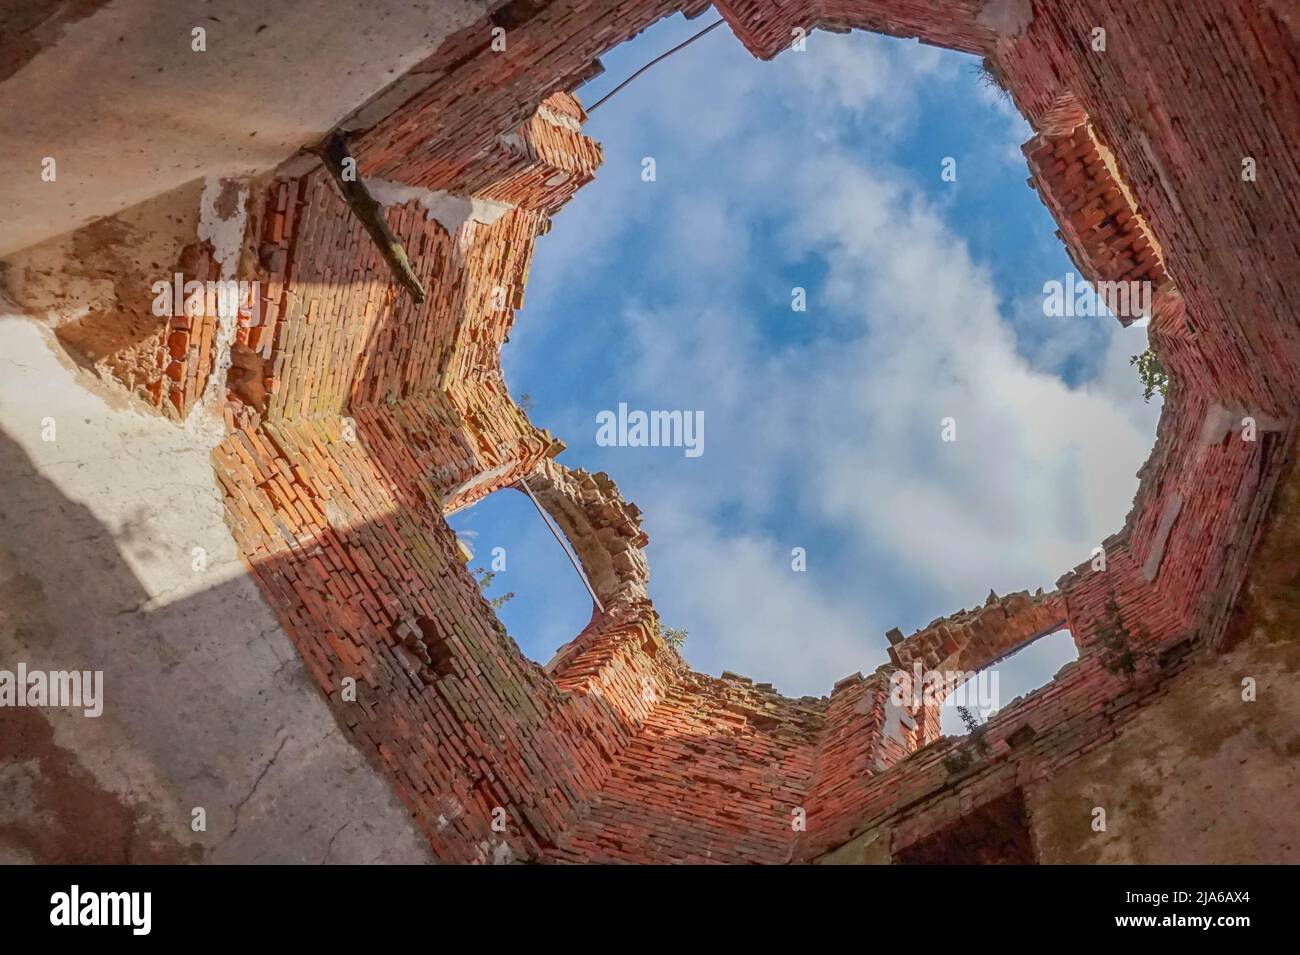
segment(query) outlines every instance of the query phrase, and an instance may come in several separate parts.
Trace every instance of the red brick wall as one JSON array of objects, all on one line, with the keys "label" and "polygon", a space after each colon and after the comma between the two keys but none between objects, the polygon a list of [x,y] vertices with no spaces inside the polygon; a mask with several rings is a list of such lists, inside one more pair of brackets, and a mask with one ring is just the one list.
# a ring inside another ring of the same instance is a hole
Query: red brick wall
[{"label": "red brick wall", "polygon": [[[1295,24],[1282,20],[1282,4],[1224,0],[1166,0],[1137,4],[1111,0],[1060,0],[1048,10],[1037,4],[1035,20],[1021,37],[999,40],[995,56],[1018,106],[1034,122],[1066,92],[1074,94],[1115,156],[1117,166],[1163,249],[1167,268],[1186,300],[1188,315],[1202,337],[1223,339],[1207,351],[1239,350],[1246,360],[1234,362],[1229,388],[1263,411],[1294,408],[1300,383],[1300,332],[1287,317],[1296,315],[1300,290],[1284,280],[1300,249],[1293,223],[1300,212],[1300,171],[1294,159],[1300,146],[1300,92],[1290,80],[1300,66]],[[1243,182],[1241,160],[1248,156],[1258,161],[1258,182]],[[1094,27],[1106,28],[1106,53],[1094,53],[1089,44]]]},{"label": "red brick wall", "polygon": [[[485,183],[476,162],[483,153],[495,147],[497,137],[528,122],[544,99],[554,93],[570,90],[601,70],[596,57],[666,16],[699,5],[691,0],[559,0],[545,4],[507,3],[505,9],[451,38],[412,72],[442,74],[441,78],[361,137],[357,145],[358,166],[362,174],[468,195]],[[505,28],[506,50],[498,52],[491,50],[494,26]],[[526,9],[534,13],[524,17],[512,11]]]},{"label": "red brick wall", "polygon": [[988,52],[996,37],[995,31],[978,17],[984,4],[981,0],[946,0],[942,4],[929,0],[717,0],[714,5],[727,20],[737,36],[755,56],[768,59],[791,47],[795,27],[811,33],[814,28],[832,29],[842,33],[850,29],[863,29],[904,38],[917,38],[927,43],[973,53]]},{"label": "red brick wall", "polygon": [[[489,51],[491,20],[461,33],[418,69],[444,75],[356,141],[364,175],[515,203],[499,220],[451,236],[414,201],[387,212],[431,298],[413,308],[320,172],[272,185],[262,219],[264,289],[274,319],[265,405],[241,403],[229,420],[240,426],[213,455],[239,543],[258,580],[353,739],[380,762],[444,859],[490,861],[505,844],[516,857],[560,860],[777,862],[812,858],[876,827],[888,827],[898,852],[1104,743],[1223,627],[1281,461],[1282,438],[1202,440],[1212,409],[1271,411],[1294,403],[1300,347],[1294,337],[1295,289],[1280,278],[1294,249],[1296,96],[1276,86],[1278,64],[1294,68],[1295,39],[1266,7],[1193,1],[1227,52],[1208,59],[1180,39],[1187,5],[1062,0],[1015,37],[992,38],[971,4],[807,4],[821,15],[974,50],[989,48],[1022,110],[1059,138],[1082,109],[1115,161],[1104,173],[1129,186],[1179,291],[1158,300],[1153,340],[1176,378],[1126,527],[1107,542],[1105,571],[1082,565],[1034,610],[1073,631],[1082,656],[1051,684],[1002,710],[982,731],[989,752],[971,754],[972,741],[938,740],[937,711],[901,712],[887,701],[889,670],[841,681],[829,698],[792,700],[738,677],[692,674],[659,637],[655,611],[641,591],[645,546],[638,515],[605,483],[582,491],[572,473],[545,463],[557,446],[510,402],[497,358],[526,277],[533,236],[599,161],[599,150],[557,116],[581,118],[576,103],[551,98],[552,117],[530,120],[539,102],[590,73],[597,55],[682,3],[561,0],[508,13],[508,53]],[[524,659],[479,594],[442,515],[531,474],[603,593],[621,595],[543,670]],[[765,56],[794,8],[774,1],[723,5],[745,41]],[[1272,206],[1233,177],[1238,152],[1260,155]],[[1005,640],[970,638],[980,664],[1042,631],[1038,620]],[[1110,55],[1096,57],[1084,41],[1094,23],[1109,24]],[[1064,217],[1069,190],[1050,188],[1048,204]],[[358,703],[340,699],[345,676],[361,681]],[[496,806],[510,818],[504,834],[490,828]],[[494,288],[509,289],[507,309],[493,307]]]},{"label": "red brick wall", "polygon": [[566,840],[564,851],[557,858],[564,861],[735,863],[780,863],[792,860],[797,810],[803,807],[812,772],[813,745],[822,726],[824,700],[789,700],[739,677],[717,679],[683,670],[654,705],[599,793]]},{"label": "red brick wall", "polygon": [[[1170,284],[1159,247],[1123,182],[1116,177],[1110,152],[1086,121],[1053,137],[1040,134],[1023,146],[1034,184],[1060,226],[1058,233],[1085,278],[1094,283],[1147,283],[1146,303]],[[1131,295],[1116,301],[1105,295],[1106,303],[1125,326],[1138,318],[1138,304]]]},{"label": "red brick wall", "polygon": [[[345,440],[337,419],[265,425],[231,435],[213,455],[218,477],[227,489],[231,524],[245,556],[311,672],[358,745],[383,765],[441,857],[451,861],[486,861],[501,843],[509,846],[515,858],[536,858],[555,843],[569,818],[600,787],[633,728],[598,695],[566,693],[520,654],[481,596],[435,503],[433,483],[409,454],[390,457],[375,442]],[[401,645],[400,622],[430,620],[449,662],[447,674],[435,676]],[[491,831],[492,811],[500,805],[510,816],[505,833]],[[358,682],[357,702],[343,701],[343,679],[350,677]]]}]

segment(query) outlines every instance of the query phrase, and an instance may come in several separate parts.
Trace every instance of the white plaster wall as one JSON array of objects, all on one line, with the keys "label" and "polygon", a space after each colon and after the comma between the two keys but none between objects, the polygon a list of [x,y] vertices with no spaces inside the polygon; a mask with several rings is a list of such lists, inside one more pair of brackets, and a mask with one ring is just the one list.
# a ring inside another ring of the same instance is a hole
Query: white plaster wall
[{"label": "white plaster wall", "polygon": [[[105,712],[98,720],[55,708],[40,711],[54,728],[54,740],[120,802],[135,808],[182,845],[197,845],[204,859],[222,862],[429,862],[428,845],[384,780],[344,736],[285,635],[244,569],[226,524],[208,453],[220,430],[198,419],[178,428],[71,367],[47,328],[23,317],[0,317],[0,595],[0,668],[103,669]],[[0,765],[0,823],[40,818],[42,806],[17,804],[40,789],[39,764]],[[207,809],[207,833],[190,831],[191,809]],[[22,851],[0,839],[0,861],[25,861]],[[47,419],[54,421],[56,441],[42,440]],[[0,707],[0,736],[15,711]],[[206,567],[195,570],[195,547],[205,550]]]},{"label": "white plaster wall", "polygon": [[[488,0],[109,0],[88,16],[62,25],[59,37],[0,85],[0,130],[5,172],[0,182],[0,257],[203,176],[242,176],[270,169],[318,138],[429,54],[450,34],[479,20],[494,4]],[[57,180],[42,182],[42,158],[57,160]],[[206,30],[206,52],[192,51],[192,29]]]}]

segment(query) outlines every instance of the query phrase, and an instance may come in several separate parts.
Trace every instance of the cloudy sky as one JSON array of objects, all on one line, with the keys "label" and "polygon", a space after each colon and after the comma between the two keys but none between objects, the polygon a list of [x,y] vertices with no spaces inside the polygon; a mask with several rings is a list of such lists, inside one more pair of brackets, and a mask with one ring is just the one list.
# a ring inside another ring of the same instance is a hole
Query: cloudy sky
[{"label": "cloudy sky", "polygon": [[[502,357],[512,393],[531,396],[533,421],[564,439],[568,466],[608,471],[645,513],[652,596],[666,624],[689,630],[685,657],[698,670],[740,672],[791,694],[826,694],[836,679],[885,661],[885,631],[896,625],[906,633],[997,592],[1048,587],[1123,523],[1153,438],[1158,404],[1145,404],[1129,357],[1145,348],[1145,329],[1124,329],[1112,318],[1046,318],[1042,285],[1073,270],[1018,150],[1030,129],[998,92],[981,83],[974,58],[869,34],[813,34],[806,49],[763,63],[750,57],[724,26],[650,71],[594,112],[585,130],[605,147],[606,164],[539,240],[525,305]],[[543,662],[588,621],[591,601],[526,498],[507,490],[452,520],[485,562],[492,546],[506,547],[508,563],[491,593],[515,592],[500,614],[526,654]],[[633,409],[703,411],[704,454],[688,458],[680,448],[598,447],[595,416],[622,403]],[[605,56],[606,73],[577,92],[588,105],[648,60],[708,24],[676,17]],[[1065,636],[1042,641],[1003,668],[1003,700],[1045,680],[1074,653]],[[807,551],[807,571],[791,570],[794,547]],[[806,312],[791,309],[794,288],[806,289]],[[944,418],[955,418],[956,441],[941,441]],[[956,160],[956,182],[941,178],[946,157]],[[654,158],[655,181],[643,180],[644,158]]]}]

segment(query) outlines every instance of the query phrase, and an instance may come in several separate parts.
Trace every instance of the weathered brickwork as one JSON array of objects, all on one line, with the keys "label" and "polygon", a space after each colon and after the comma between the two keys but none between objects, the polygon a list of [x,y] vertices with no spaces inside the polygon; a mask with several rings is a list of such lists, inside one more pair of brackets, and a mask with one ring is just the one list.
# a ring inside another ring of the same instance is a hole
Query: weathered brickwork
[{"label": "weathered brickwork", "polygon": [[793,825],[811,782],[816,741],[824,722],[825,700],[788,700],[775,693],[770,686],[755,686],[745,678],[726,675],[721,679],[684,671],[663,691],[596,798],[575,827],[557,861],[784,863],[793,859]]},{"label": "weathered brickwork", "polygon": [[[1023,147],[1033,179],[1045,203],[1061,226],[1058,233],[1082,275],[1097,286],[1110,309],[1124,325],[1148,314],[1127,291],[1129,283],[1146,283],[1145,305],[1150,306],[1150,298],[1166,290],[1170,284],[1159,249],[1132,196],[1116,172],[1112,155],[1085,121],[1054,136],[1038,135]],[[1123,283],[1124,295],[1105,294],[1105,283]]]},{"label": "weathered brickwork", "polygon": [[253,292],[234,281],[246,233],[243,180],[213,177],[194,181],[68,233],[13,254],[3,262],[5,295],[25,311],[49,323],[60,344],[105,380],[114,382],[173,421],[187,420],[204,400],[216,404],[222,396],[229,343],[239,322],[250,323],[257,305]]},{"label": "weathered brickwork", "polygon": [[[957,821],[971,809],[1050,774],[1115,735],[1118,727],[1180,664],[1190,641],[1177,619],[1143,580],[1128,553],[1114,548],[1106,571],[1078,578],[1068,597],[1071,630],[1081,642],[1080,659],[1063,670],[1051,684],[1004,707],[985,725],[982,738],[988,753],[979,754],[971,740],[948,738],[920,749],[886,772],[858,780],[850,799],[823,813],[815,802],[803,855],[814,858],[878,826],[890,830],[894,852]],[[1112,599],[1119,612],[1120,627],[1131,627],[1124,651],[1097,643],[1098,622],[1106,619]],[[1133,674],[1119,667],[1125,651],[1133,653]]]},{"label": "weathered brickwork", "polygon": [[[1294,81],[1298,66],[1296,22],[1286,3],[1197,0],[1135,4],[1095,0],[1064,0],[1037,14],[1023,35],[998,39],[995,57],[1016,103],[1033,123],[1067,91],[1076,97],[1108,148],[1161,248],[1198,335],[1223,341],[1203,347],[1211,351],[1239,350],[1244,359],[1223,372],[1235,395],[1264,411],[1287,412],[1295,406],[1300,378],[1300,336],[1294,322],[1300,291],[1280,278],[1294,271],[1300,240],[1294,226],[1300,177],[1294,157],[1300,142],[1300,91]],[[1105,52],[1093,50],[1095,28],[1105,28]],[[1253,159],[1258,171],[1253,182],[1243,176],[1243,160]]]},{"label": "weathered brickwork", "polygon": [[[215,366],[221,304],[216,295],[205,294],[188,297],[177,309],[174,302],[158,334],[156,357],[157,377],[144,383],[143,387],[152,403],[181,418],[185,417],[201,397]],[[183,253],[179,270],[186,282],[212,282],[220,279],[220,269],[213,260],[210,248],[203,244],[187,246]],[[248,317],[253,302],[234,295],[231,304]],[[231,321],[238,322],[237,314],[229,316]]]},{"label": "weathered brickwork", "polygon": [[[949,0],[941,4],[918,0],[724,0],[714,5],[728,21],[736,35],[754,55],[768,60],[817,28],[845,32],[851,29],[862,29],[904,38],[917,38],[924,42],[970,53],[988,53],[997,38],[998,8],[1020,6],[996,0],[991,4],[980,0]],[[986,7],[992,8],[991,15],[983,14]]]},{"label": "weathered brickwork", "polygon": [[[483,185],[481,158],[494,147],[500,136],[530,121],[544,100],[555,92],[570,90],[601,71],[598,56],[666,16],[679,11],[699,12],[702,6],[694,0],[593,0],[542,3],[531,0],[511,0],[486,21],[453,36],[431,57],[412,71],[414,75],[433,74],[439,78],[358,139],[358,168],[365,174],[468,196]],[[492,50],[494,28],[505,30],[505,50]]]},{"label": "weathered brickwork", "polygon": [[[566,739],[617,738],[612,726],[582,727],[592,716],[588,705],[567,712],[549,682],[523,660],[501,631],[466,573],[435,505],[402,506],[390,489],[389,469],[406,464],[410,482],[434,491],[412,460],[390,462],[343,437],[338,421],[264,426],[232,435],[214,455],[218,474],[230,493],[231,524],[264,590],[276,605],[303,658],[360,746],[382,762],[441,857],[458,861],[487,861],[499,854],[528,858],[553,840],[567,807],[601,778],[597,770],[584,781],[584,762],[600,766],[595,754],[557,750],[553,722],[567,730]],[[429,630],[440,666],[426,665],[407,638],[409,626]],[[497,841],[489,823],[496,806],[509,807],[513,840]],[[355,703],[344,701],[347,679],[356,681]]]},{"label": "weathered brickwork", "polygon": [[927,669],[953,669],[978,670],[1036,638],[1060,628],[1065,624],[1064,602],[1058,593],[1044,594],[1040,591],[1033,595],[1023,592],[1000,598],[992,591],[984,606],[936,620],[907,638],[892,630],[888,636],[890,661],[905,670],[918,661]]},{"label": "weathered brickwork", "polygon": [[[117,266],[113,308],[93,308],[80,319],[57,326],[56,333],[63,344],[168,417],[184,420],[202,396],[215,367],[216,341],[220,324],[218,298],[195,284],[215,281],[221,277],[209,244],[196,241],[184,245],[173,267],[155,277]],[[247,317],[253,302],[230,299]],[[103,228],[92,224],[79,232],[88,238]],[[154,295],[153,281],[166,282],[167,289]]]},{"label": "weathered brickwork", "polygon": [[493,160],[474,167],[472,178],[468,176],[457,186],[465,192],[485,199],[537,210],[549,215],[556,211],[576,193],[577,189],[591,180],[603,158],[599,146],[580,132],[587,115],[574,97],[566,93],[555,93],[543,100],[536,113],[514,134],[502,137],[500,149],[489,150],[488,156]]},{"label": "weathered brickwork", "polygon": [[[1300,383],[1295,267],[1300,258],[1300,103],[1297,22],[1282,3],[1239,0],[914,0],[719,0],[715,7],[753,54],[770,59],[797,40],[796,30],[866,28],[981,55],[1036,130],[1024,151],[1037,188],[1079,270],[1091,280],[1152,283],[1151,343],[1172,378],[1151,457],[1125,525],[1046,594],[1016,593],[935,621],[908,637],[891,630],[886,665],[839,681],[825,698],[791,699],[739,676],[695,674],[664,640],[650,597],[641,514],[608,477],[561,463],[562,443],[533,425],[509,395],[499,357],[521,306],[535,239],[600,165],[601,148],[582,133],[583,108],[568,91],[600,70],[598,56],[666,15],[707,10],[700,0],[513,0],[454,37],[346,124],[359,165],[428,295],[419,306],[402,290],[328,174],[307,156],[252,184],[238,278],[259,283],[258,321],[238,321],[226,366],[216,315],[141,320],[148,302],[124,300],[104,363],[123,383],[173,415],[184,417],[213,392],[229,433],[212,455],[232,528],[248,566],[349,736],[387,775],[441,858],[450,861],[742,862],[1024,860],[1025,792],[1110,743],[1224,639],[1290,447]],[[525,659],[479,592],[445,516],[498,490],[530,491],[568,539],[598,600],[589,623],[544,669]],[[1049,684],[1003,708],[971,738],[942,739],[937,704],[894,699],[890,679],[900,672],[975,671],[1062,627],[1072,632],[1080,655]],[[181,270],[188,279],[220,278],[211,247],[181,242]]]},{"label": "weathered brickwork", "polygon": [[641,527],[639,508],[624,501],[608,475],[602,472],[593,475],[581,470],[571,471],[554,461],[546,461],[528,480],[528,487],[562,530],[579,558],[587,578],[606,611],[643,605],[647,600],[648,566],[643,552],[648,539]]},{"label": "weathered brickwork", "polygon": [[[1044,595],[1041,590],[1033,595],[1023,592],[1000,598],[991,591],[984,606],[936,620],[907,638],[895,629],[886,634],[890,664],[909,675],[915,685],[927,674],[975,673],[994,664],[1001,658],[1066,625],[1066,604],[1059,591]],[[901,750],[885,747],[881,769],[909,752],[939,738],[942,709],[955,676],[946,681],[941,692],[932,692],[920,705],[907,705],[907,715],[890,713],[903,724],[881,737],[881,743],[902,746]],[[886,712],[882,698],[875,702],[883,719]]]}]

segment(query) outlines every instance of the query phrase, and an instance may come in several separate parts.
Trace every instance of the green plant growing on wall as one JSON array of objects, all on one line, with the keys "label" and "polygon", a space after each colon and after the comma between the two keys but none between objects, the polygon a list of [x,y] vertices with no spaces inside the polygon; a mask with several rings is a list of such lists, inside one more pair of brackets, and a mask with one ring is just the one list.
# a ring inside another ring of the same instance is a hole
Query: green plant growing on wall
[{"label": "green plant growing on wall", "polygon": [[516,596],[512,591],[496,596],[489,596],[488,591],[491,586],[496,575],[495,571],[488,571],[481,567],[473,569],[474,574],[478,575],[477,582],[480,592],[494,610],[499,609]]},{"label": "green plant growing on wall", "polygon": [[1136,366],[1143,388],[1143,398],[1147,403],[1158,392],[1162,398],[1166,397],[1169,383],[1168,375],[1164,369],[1152,348],[1148,347],[1143,353],[1131,357],[1130,364]]},{"label": "green plant growing on wall", "polygon": [[665,627],[661,623],[660,631],[660,635],[669,646],[680,652],[688,635],[686,629]]},{"label": "green plant growing on wall", "polygon": [[965,706],[957,706],[958,714],[968,732],[970,744],[976,753],[983,758],[989,755],[990,749],[986,740],[987,724],[982,723],[974,713]]},{"label": "green plant growing on wall", "polygon": [[995,62],[990,57],[985,57],[978,66],[974,67],[978,82],[993,91],[1000,99],[1011,103],[1012,99],[1005,77]]},{"label": "green plant growing on wall", "polygon": [[986,758],[992,753],[985,736],[988,724],[983,724],[973,712],[964,706],[957,706],[958,715],[968,732],[968,738],[951,753],[943,758],[942,763],[950,774],[960,773],[974,765],[977,760]]}]

